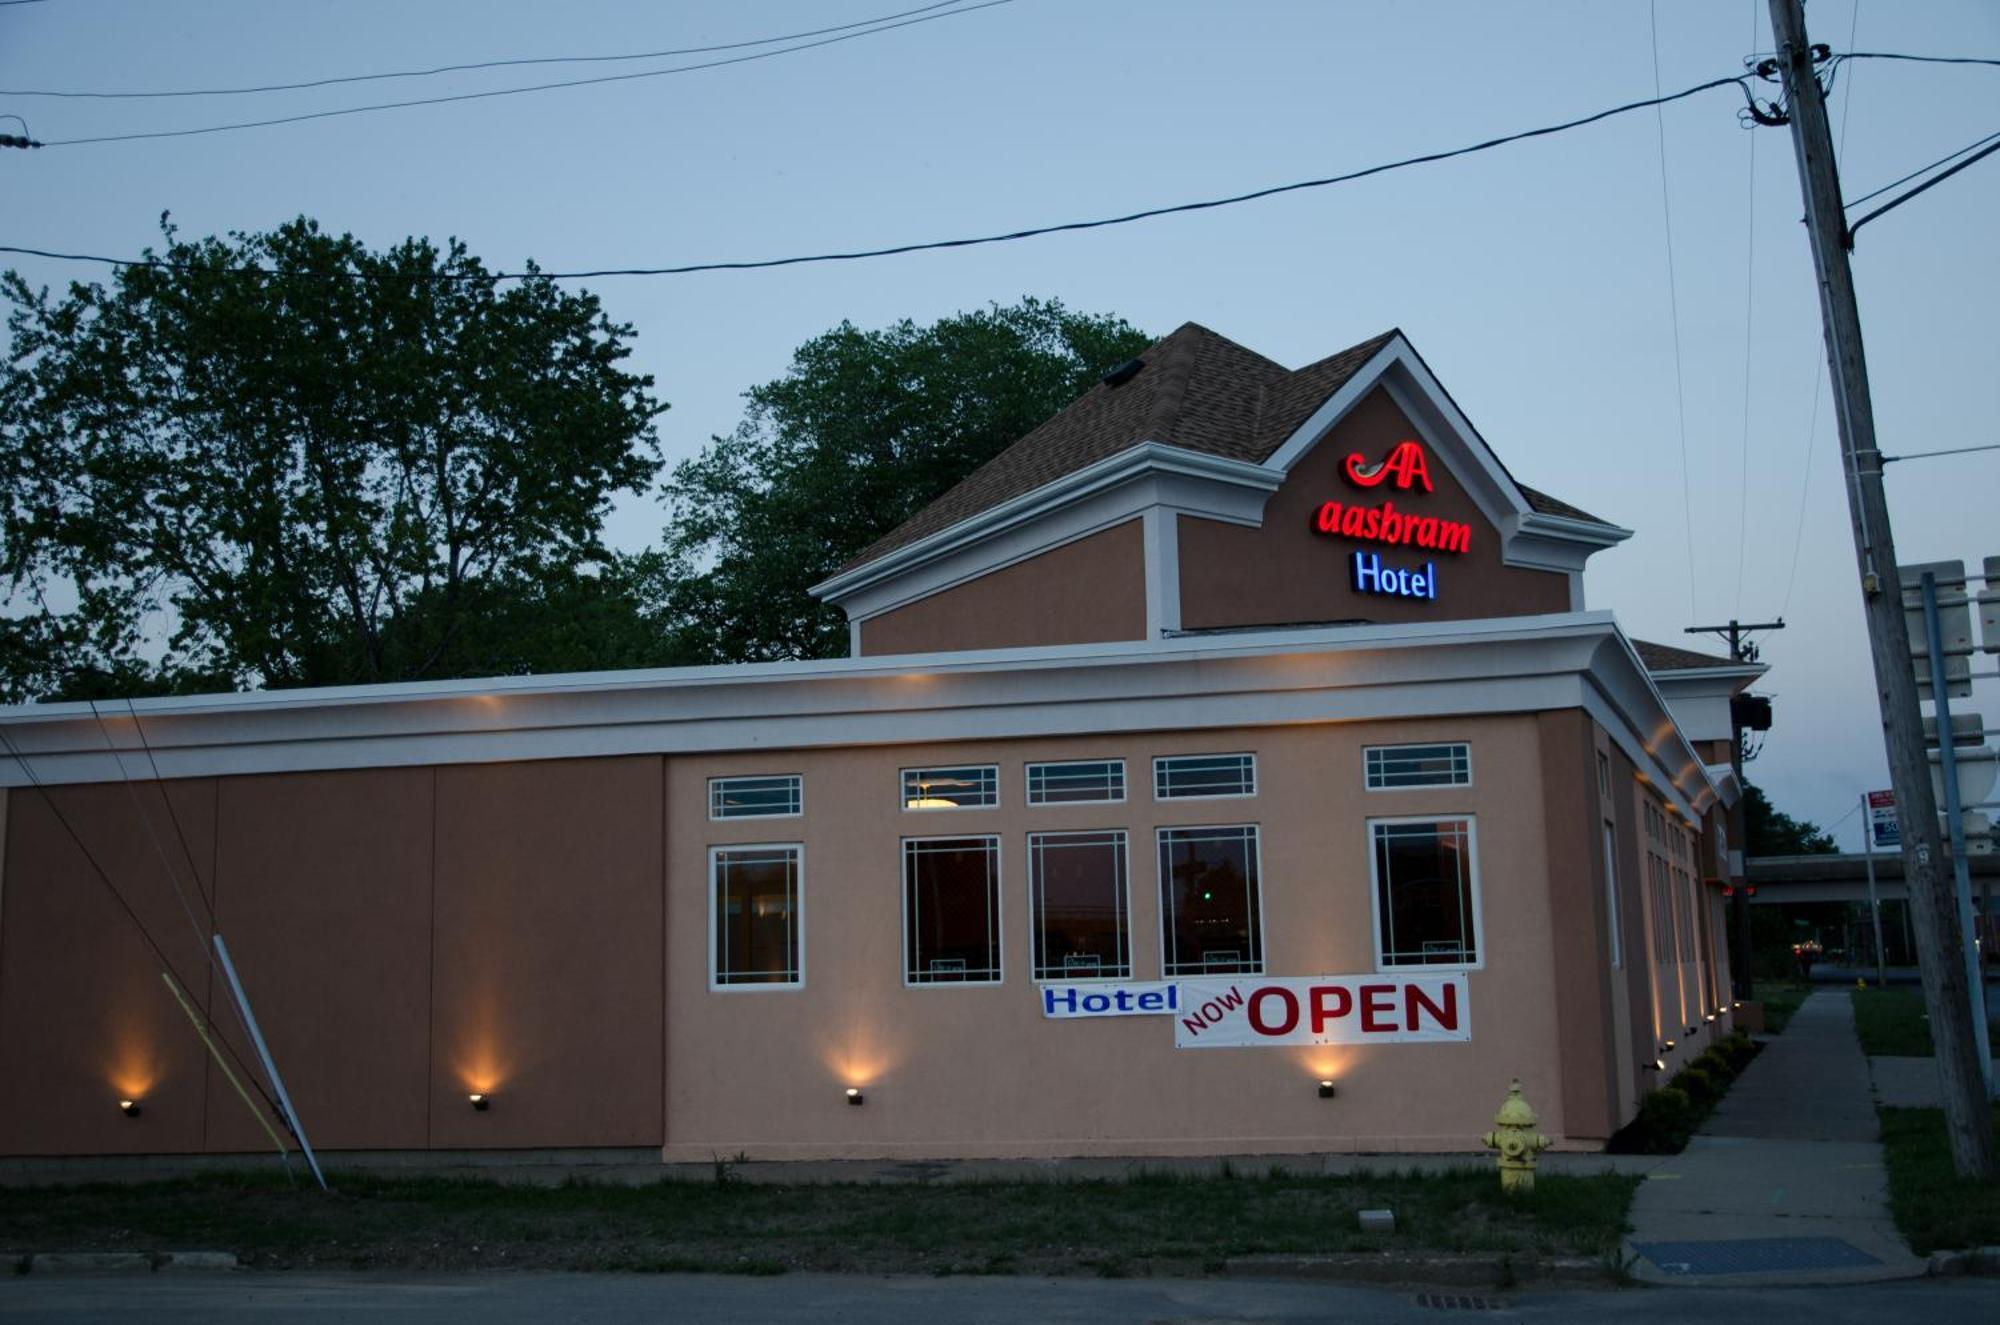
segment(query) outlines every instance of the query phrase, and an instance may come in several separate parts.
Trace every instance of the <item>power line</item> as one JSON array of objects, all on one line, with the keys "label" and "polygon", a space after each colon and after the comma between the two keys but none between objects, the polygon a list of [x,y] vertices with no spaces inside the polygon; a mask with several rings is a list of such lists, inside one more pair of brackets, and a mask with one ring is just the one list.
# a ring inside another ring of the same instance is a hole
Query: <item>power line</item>
[{"label": "power line", "polygon": [[780,49],[667,68],[498,89],[371,104],[294,115],[173,130],[162,130],[45,140],[44,146],[50,147],[186,137],[298,123],[405,108],[454,103],[594,85],[649,79],[763,60],[871,36],[901,28],[956,17],[1016,2],[1012,0],[984,0],[978,3],[789,46]]},{"label": "power line", "polygon": [[1845,208],[1850,209],[1883,194],[1928,172],[1982,147],[2000,137],[1999,130],[1870,192],[1846,201]]},{"label": "power line", "polygon": [[[1654,101],[1659,152],[1665,247],[1677,388],[1676,394],[1687,553],[1688,585],[1691,617],[1699,615],[1696,599],[1690,468],[1688,459],[1684,375],[1673,246],[1662,101]],[[1656,98],[1661,84],[1657,22],[1657,3],[1653,0],[1649,5],[1649,29],[1651,34],[1653,70]]]},{"label": "power line", "polygon": [[1877,59],[1908,62],[2000,66],[2000,58],[1980,57],[1951,57],[1929,56],[1901,53],[1869,52],[1848,52],[1834,56],[1835,63],[1858,59]]},{"label": "power line", "polygon": [[793,41],[875,25],[961,4],[962,0],[942,0],[921,7],[844,24],[775,36],[736,42],[619,54],[498,59],[414,69],[330,77],[305,81],[232,87],[120,92],[34,89],[18,90],[0,89],[0,95],[35,96],[53,98],[119,100],[243,95],[307,89],[391,79],[428,77],[450,73],[519,66],[621,62],[720,52]]},{"label": "power line", "polygon": [[[1750,93],[1745,75],[1715,79],[1660,97],[1631,102],[1571,120],[1505,135],[1462,147],[1405,158],[1333,176],[1293,182],[1219,198],[1155,207],[1110,217],[1039,226],[979,236],[769,259],[564,271],[529,270],[510,272],[441,275],[438,279],[454,281],[567,280],[633,276],[667,276],[719,271],[759,270],[800,265],[863,260],[928,251],[973,247],[1122,225],[1159,217],[1227,207],[1293,192],[1329,187],[1389,172],[1474,154],[1525,140],[1557,134],[1639,110],[1687,99],[1719,88],[1733,86],[1749,101]],[[155,258],[129,259],[0,244],[0,252],[77,262],[165,270],[206,270],[193,264],[165,261]],[[275,275],[273,269],[254,266],[226,269],[243,275]],[[330,272],[325,278],[352,278],[349,272]]]},{"label": "power line", "polygon": [[2000,141],[1995,141],[1943,171],[1865,215],[1851,224],[1843,226],[1845,242],[1852,249],[1855,235],[1861,227],[1950,178],[2000,149]]}]

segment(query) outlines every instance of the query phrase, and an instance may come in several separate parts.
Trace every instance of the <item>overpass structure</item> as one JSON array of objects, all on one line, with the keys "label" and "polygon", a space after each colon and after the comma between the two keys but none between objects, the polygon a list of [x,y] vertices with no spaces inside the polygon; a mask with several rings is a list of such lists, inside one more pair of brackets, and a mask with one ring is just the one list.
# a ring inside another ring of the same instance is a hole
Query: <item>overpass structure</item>
[{"label": "overpass structure", "polygon": [[[1867,875],[1869,857],[1860,853],[1797,856],[1751,857],[1746,862],[1746,883],[1754,890],[1749,899],[1752,905],[1779,905],[1814,902],[1866,902],[1868,898]],[[1879,900],[1907,900],[1901,853],[1882,853],[1872,856]],[[1968,859],[1975,900],[1989,892],[2000,875],[2000,855],[1971,855]]]}]

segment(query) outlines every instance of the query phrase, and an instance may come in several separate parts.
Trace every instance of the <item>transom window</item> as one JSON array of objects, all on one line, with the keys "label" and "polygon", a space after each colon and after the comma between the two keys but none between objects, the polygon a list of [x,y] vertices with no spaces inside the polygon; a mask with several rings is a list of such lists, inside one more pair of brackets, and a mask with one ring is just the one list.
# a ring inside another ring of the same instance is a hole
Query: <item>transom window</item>
[{"label": "transom window", "polygon": [[996,806],[998,802],[998,765],[904,769],[901,774],[903,807],[909,810],[945,810]]},{"label": "transom window", "polygon": [[1153,762],[1156,800],[1253,796],[1256,792],[1255,755],[1241,754],[1169,756],[1156,758]]},{"label": "transom window", "polygon": [[1033,978],[1037,980],[1124,979],[1131,977],[1129,921],[1127,834],[1121,830],[1078,832],[1046,832],[1029,834]]},{"label": "transom window", "polygon": [[1253,825],[1158,829],[1159,875],[1162,895],[1163,973],[1166,977],[1262,972],[1259,829]]},{"label": "transom window", "polygon": [[1376,790],[1421,787],[1465,786],[1471,783],[1469,744],[1459,743],[1364,747],[1366,788]]},{"label": "transom window", "polygon": [[1430,965],[1471,965],[1478,961],[1478,920],[1476,906],[1476,871],[1473,858],[1473,822],[1469,817],[1420,821],[1370,821],[1379,966],[1384,967]]},{"label": "transom window", "polygon": [[797,816],[802,813],[802,777],[798,775],[709,778],[709,817],[713,820],[736,818]]},{"label": "transom window", "polygon": [[997,983],[1001,980],[999,839],[995,836],[911,839],[903,840],[905,977],[908,984],[952,984]]},{"label": "transom window", "polygon": [[797,844],[715,847],[710,850],[712,927],[711,932],[711,987],[762,986],[799,986],[802,982],[802,846]]},{"label": "transom window", "polygon": [[1123,802],[1126,797],[1125,763],[1122,759],[1107,760],[1030,763],[1026,766],[1027,802],[1032,805]]}]

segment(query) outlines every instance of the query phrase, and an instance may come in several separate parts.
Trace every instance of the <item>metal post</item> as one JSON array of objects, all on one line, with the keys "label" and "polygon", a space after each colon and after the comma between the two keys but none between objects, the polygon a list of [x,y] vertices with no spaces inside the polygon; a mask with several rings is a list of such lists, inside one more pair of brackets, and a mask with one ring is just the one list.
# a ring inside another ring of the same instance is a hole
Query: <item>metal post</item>
[{"label": "metal post", "polygon": [[1969,878],[1950,707],[1937,596],[1936,574],[1926,570],[1921,577],[1921,591],[1933,692],[1940,743],[1940,770],[1944,793],[1944,810],[1951,849],[1955,898],[1963,939],[1974,1037],[1987,1096],[1993,1095],[1994,1076]]},{"label": "metal post", "polygon": [[1886,985],[1886,958],[1884,949],[1874,862],[1873,822],[1869,809],[1867,792],[1860,793],[1862,816],[1862,832],[1867,879],[1868,901],[1874,942],[1878,985]]},{"label": "metal post", "polygon": [[220,932],[213,935],[213,942],[243,1023],[270,1079],[287,1125],[297,1140],[322,1190],[328,1190],[328,1186],[284,1085],[266,1045]]}]

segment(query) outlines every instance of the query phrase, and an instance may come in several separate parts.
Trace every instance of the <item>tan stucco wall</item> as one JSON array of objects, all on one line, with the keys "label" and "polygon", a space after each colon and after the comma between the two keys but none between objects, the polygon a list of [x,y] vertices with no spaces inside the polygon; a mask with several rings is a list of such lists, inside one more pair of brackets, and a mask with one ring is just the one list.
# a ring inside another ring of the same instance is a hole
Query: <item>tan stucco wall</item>
[{"label": "tan stucco wall", "polygon": [[[249,777],[168,784],[204,886],[308,1135],[321,1149],[653,1145],[663,1140],[662,759],[641,757]],[[267,1143],[161,983],[158,963],[38,792],[12,804],[0,917],[0,1155],[261,1150]],[[57,788],[52,795],[229,1041],[249,1059],[219,975],[210,976],[202,942],[175,899],[132,796],[149,811],[166,855],[187,875],[156,785]],[[465,1099],[476,1088],[494,1095],[492,1109],[475,1114]],[[121,1094],[143,1099],[138,1120],[117,1112]]]},{"label": "tan stucco wall", "polygon": [[869,655],[1133,640],[1146,637],[1143,522],[1134,519],[861,622],[859,654]]},{"label": "tan stucco wall", "polygon": [[[1532,717],[1385,724],[1327,725],[1098,740],[885,748],[705,760],[669,777],[669,1003],[673,1008],[666,1158],[686,1161],[742,1151],[753,1157],[1471,1149],[1516,1074],[1553,1135],[1564,1132],[1539,735]],[[1158,978],[1161,959],[1153,828],[1164,824],[1261,824],[1267,968],[1272,974],[1340,974],[1374,969],[1366,821],[1370,816],[1475,814],[1486,967],[1470,975],[1470,1044],[1327,1049],[1176,1050],[1167,1018],[1057,1023],[1044,1020],[1029,969],[1025,853],[1029,830],[1125,827],[1130,833],[1135,979]],[[904,988],[900,967],[899,838],[991,832],[1002,836],[1005,983],[995,988]],[[804,842],[805,988],[796,991],[707,989],[705,848],[731,842]],[[1389,740],[1470,739],[1475,781],[1470,789],[1364,792],[1361,745]],[[1256,751],[1261,793],[1252,799],[1156,803],[1150,795],[1150,757],[1164,753]],[[1036,758],[1125,757],[1132,797],[1122,806],[1025,807],[1023,763]],[[936,762],[999,762],[1003,803],[993,810],[902,812],[897,801],[897,769]],[[709,823],[699,774],[803,773],[808,814],[802,819]],[[1337,1101],[1316,1098],[1318,1076],[1340,1079]],[[868,1103],[848,1108],[842,1091],[862,1086]]]},{"label": "tan stucco wall", "polygon": [[1542,781],[1549,848],[1547,871],[1556,998],[1555,1014],[1562,1062],[1563,1113],[1572,1136],[1608,1138],[1624,1120],[1618,1113],[1619,1090],[1614,1068],[1617,1038],[1602,839],[1603,818],[1596,762],[1597,726],[1579,710],[1538,714],[1542,754]]},{"label": "tan stucco wall", "polygon": [[[1379,389],[1366,397],[1301,458],[1266,506],[1261,526],[1252,528],[1187,516],[1178,517],[1182,626],[1192,628],[1355,620],[1387,623],[1559,612],[1571,609],[1567,575],[1502,566],[1499,535],[1435,452],[1429,455],[1430,494],[1397,491],[1391,483],[1369,491],[1350,485],[1340,470],[1347,455],[1357,451],[1378,462],[1396,442],[1419,435],[1385,392]],[[1391,500],[1399,512],[1458,520],[1472,526],[1471,551],[1459,555],[1322,535],[1314,523],[1323,501],[1372,505]],[[1386,566],[1417,568],[1435,560],[1440,588],[1436,601],[1416,601],[1354,591],[1349,567],[1354,551],[1380,552]]]}]

